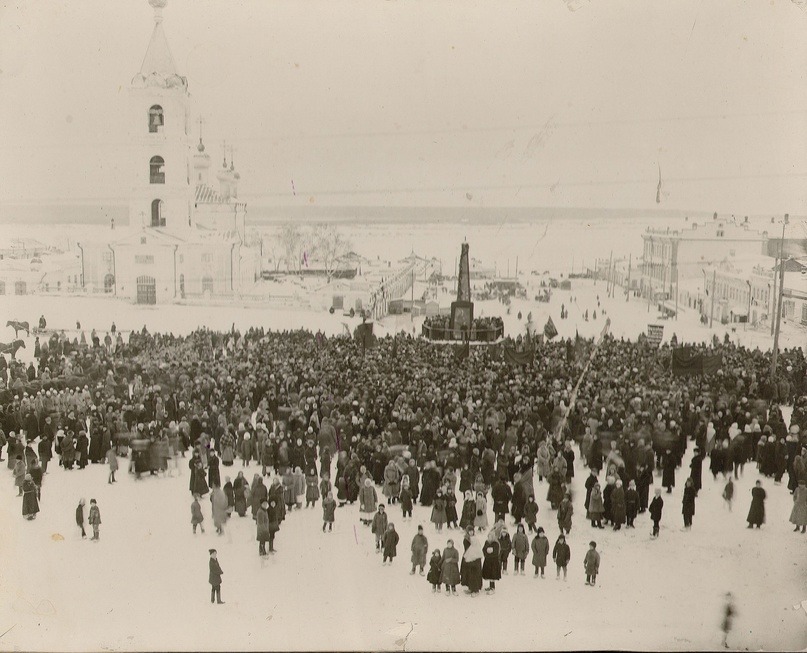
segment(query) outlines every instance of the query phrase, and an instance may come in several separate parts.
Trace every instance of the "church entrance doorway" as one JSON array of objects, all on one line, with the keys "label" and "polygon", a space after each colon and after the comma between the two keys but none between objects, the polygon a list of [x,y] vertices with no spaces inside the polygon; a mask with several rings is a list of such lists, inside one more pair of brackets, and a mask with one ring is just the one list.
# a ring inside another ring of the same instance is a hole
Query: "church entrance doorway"
[{"label": "church entrance doorway", "polygon": [[156,282],[154,277],[146,276],[141,276],[137,278],[137,293],[136,304],[156,304]]}]

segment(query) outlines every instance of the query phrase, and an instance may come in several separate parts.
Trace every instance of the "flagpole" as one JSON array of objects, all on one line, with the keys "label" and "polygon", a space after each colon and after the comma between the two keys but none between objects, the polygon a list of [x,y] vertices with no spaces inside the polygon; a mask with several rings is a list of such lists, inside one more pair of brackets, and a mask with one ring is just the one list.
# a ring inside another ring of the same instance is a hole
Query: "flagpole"
[{"label": "flagpole", "polygon": [[555,436],[556,441],[562,433],[568,419],[568,416],[576,399],[579,388],[584,378],[610,327],[610,318],[607,318],[606,322],[599,339],[586,364],[574,388],[570,397],[569,404],[558,426]]}]

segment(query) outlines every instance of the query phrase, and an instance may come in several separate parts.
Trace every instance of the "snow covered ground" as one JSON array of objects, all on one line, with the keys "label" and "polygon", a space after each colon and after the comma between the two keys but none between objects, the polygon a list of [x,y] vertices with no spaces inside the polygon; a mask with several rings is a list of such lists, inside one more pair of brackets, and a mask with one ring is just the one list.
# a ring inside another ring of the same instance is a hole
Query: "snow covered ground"
[{"label": "snow covered ground", "polygon": [[[344,333],[346,324],[350,331],[361,321],[358,317],[351,318],[338,312],[332,315],[325,308],[315,309],[292,308],[268,304],[176,305],[141,306],[110,297],[7,295],[0,297],[0,314],[7,319],[26,320],[34,327],[41,313],[45,315],[49,328],[74,332],[77,319],[88,334],[94,328],[103,336],[114,321],[117,327],[125,332],[146,326],[149,330],[185,334],[203,325],[215,330],[229,330],[233,324],[242,331],[254,325],[279,330],[305,328],[331,335]],[[538,292],[538,278],[524,274],[522,279],[528,290],[528,299],[514,299],[508,315],[505,306],[495,300],[475,302],[475,316],[501,315],[505,322],[505,333],[514,336],[524,333],[528,314],[532,311],[534,327],[540,332],[550,315],[561,337],[573,337],[577,331],[583,337],[597,337],[604,325],[603,308],[611,320],[611,332],[617,337],[635,338],[646,330],[648,324],[664,324],[664,342],[668,341],[675,332],[680,341],[709,341],[714,333],[722,339],[727,332],[731,339],[745,346],[771,349],[772,341],[768,327],[742,329],[744,325],[723,325],[715,322],[713,330],[700,324],[697,310],[681,309],[679,319],[662,320],[653,306],[649,312],[647,302],[633,296],[627,302],[618,287],[613,298],[606,297],[605,282],[575,279],[571,291],[554,290],[550,303],[540,303],[533,299]],[[420,333],[423,318],[406,314],[386,317],[376,323],[375,331],[378,336],[400,331]],[[807,329],[797,323],[783,321],[780,347],[804,347],[807,342]],[[0,324],[0,341],[9,342],[13,337],[13,330]],[[560,312],[562,304],[569,310],[569,317],[561,321]],[[23,356],[32,354],[32,337]],[[447,295],[440,299],[448,305],[452,297]],[[587,309],[590,320],[585,322],[583,315]],[[597,310],[597,320],[593,319],[593,310]],[[424,290],[418,285],[416,293]],[[597,307],[597,296],[602,306]]]},{"label": "snow covered ground", "polygon": [[[594,530],[582,519],[585,471],[578,463],[574,483],[575,509],[568,582],[557,581],[551,568],[545,580],[533,579],[529,561],[526,577],[504,576],[494,596],[434,595],[424,577],[409,574],[409,546],[418,524],[424,524],[430,550],[444,547],[449,536],[461,541],[460,531],[437,532],[429,522],[430,508],[416,507],[413,520],[403,523],[399,506],[390,507],[391,518],[402,537],[393,567],[382,567],[370,530],[359,523],[357,505],[338,509],[333,533],[321,533],[321,507],[289,513],[276,539],[277,553],[263,560],[258,557],[254,523],[249,517],[230,519],[224,536],[214,534],[208,500],[202,500],[207,533],[191,534],[187,460],[181,459],[178,476],[133,479],[123,462],[118,484],[107,485],[105,465],[90,465],[84,472],[53,467],[45,478],[41,513],[34,522],[23,521],[10,472],[3,466],[4,489],[0,496],[0,519],[5,526],[0,537],[0,629],[2,650],[264,649],[497,650],[618,648],[678,650],[719,648],[723,593],[733,591],[738,612],[729,642],[732,648],[798,650],[807,646],[807,613],[798,604],[807,598],[806,536],[792,532],[788,519],[792,501],[786,487],[763,481],[768,492],[767,522],[761,531],[746,529],[745,519],[757,470],[749,466],[736,485],[734,512],[722,506],[722,478],[714,483],[707,470],[691,533],[681,531],[681,474],[673,495],[666,495],[660,539],[651,541],[649,516],[639,516],[635,531]],[[74,508],[81,497],[98,500],[102,521],[100,542],[82,541],[74,521]],[[217,547],[223,571],[222,606],[210,605],[207,564],[209,547]],[[603,559],[596,589],[584,585],[583,557],[591,538],[596,539]],[[537,484],[539,519],[553,544],[559,529],[546,501],[547,484]],[[221,472],[234,478],[239,465]],[[252,464],[246,471],[249,478],[260,468]]]},{"label": "snow covered ground", "polygon": [[[530,578],[506,576],[493,596],[434,596],[424,577],[409,575],[409,545],[419,523],[424,523],[431,549],[444,547],[448,536],[461,540],[459,531],[437,534],[429,521],[430,509],[416,507],[413,521],[402,523],[397,505],[390,512],[402,537],[395,565],[383,568],[368,529],[359,524],[357,506],[338,509],[334,533],[321,533],[321,507],[288,515],[277,538],[278,554],[259,560],[252,519],[235,517],[220,538],[213,531],[208,500],[203,502],[208,528],[204,536],[191,534],[187,461],[181,459],[178,477],[135,479],[125,473],[125,459],[117,485],[107,485],[104,465],[68,472],[53,466],[44,483],[42,511],[34,522],[23,521],[10,473],[3,463],[0,475],[6,482],[0,500],[0,650],[325,649],[373,649],[514,650],[612,648],[681,650],[719,648],[722,601],[726,590],[734,593],[738,613],[729,644],[745,650],[807,648],[807,611],[798,605],[807,599],[806,536],[794,534],[788,520],[792,500],[785,487],[766,480],[768,520],[762,531],[748,531],[744,521],[756,472],[750,465],[736,486],[734,512],[725,509],[721,496],[723,484],[706,473],[692,532],[681,532],[682,471],[674,494],[667,496],[660,540],[651,541],[649,517],[641,516],[634,531],[595,531],[582,519],[585,471],[578,465],[574,485],[576,514],[570,540],[572,555],[569,582]],[[337,335],[360,321],[322,310],[293,310],[269,306],[136,306],[113,298],[5,296],[0,297],[0,315],[35,323],[43,312],[50,327],[72,331],[77,321],[104,334],[113,320],[124,333],[133,328],[186,333],[202,325],[217,329],[260,327],[279,329],[307,328]],[[650,323],[665,325],[664,337],[700,341],[726,334],[726,326],[703,327],[693,311],[682,311],[678,320],[662,320],[639,299],[605,298],[605,283],[574,280],[572,292],[555,290],[550,304],[515,299],[509,315],[498,301],[476,303],[476,315],[504,314],[506,334],[521,334],[529,311],[539,332],[550,314],[561,336],[596,336],[604,326],[603,307],[616,336],[635,337]],[[103,523],[98,544],[80,540],[74,521],[75,507],[80,497],[98,499]],[[207,549],[216,546],[224,573],[223,607],[209,604]],[[603,562],[597,588],[584,586],[583,557],[591,537],[597,539]],[[376,333],[419,330],[423,318],[391,315],[376,324]],[[524,239],[524,247],[549,251],[539,267],[559,270],[560,246],[551,248],[552,224],[544,242]],[[769,348],[771,340],[767,329],[743,331],[741,324],[729,335],[741,344]],[[539,521],[554,542],[558,529],[546,500],[546,483],[538,485]],[[781,346],[803,346],[807,341],[803,328],[784,323]],[[597,320],[584,321],[582,312],[596,308],[598,294],[601,302]],[[603,233],[600,228],[580,247],[587,252]],[[33,353],[33,336],[20,356],[27,361]],[[571,311],[568,320],[559,320],[561,302]],[[10,341],[13,331],[4,327],[2,341]],[[239,466],[221,472],[234,478]]]}]

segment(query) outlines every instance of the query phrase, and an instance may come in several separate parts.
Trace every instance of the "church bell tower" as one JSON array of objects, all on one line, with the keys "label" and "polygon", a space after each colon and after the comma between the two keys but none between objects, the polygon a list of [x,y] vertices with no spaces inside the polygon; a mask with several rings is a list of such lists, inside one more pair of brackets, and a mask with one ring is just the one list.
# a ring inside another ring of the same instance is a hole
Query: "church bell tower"
[{"label": "church bell tower", "polygon": [[178,73],[164,33],[162,11],[168,0],[148,0],[154,11],[154,27],[140,70],[132,79],[129,89],[129,117],[131,150],[129,219],[131,225],[141,225],[146,228],[161,228],[175,233],[186,231],[191,227],[192,188],[189,126],[190,114],[190,100],[187,79]]}]

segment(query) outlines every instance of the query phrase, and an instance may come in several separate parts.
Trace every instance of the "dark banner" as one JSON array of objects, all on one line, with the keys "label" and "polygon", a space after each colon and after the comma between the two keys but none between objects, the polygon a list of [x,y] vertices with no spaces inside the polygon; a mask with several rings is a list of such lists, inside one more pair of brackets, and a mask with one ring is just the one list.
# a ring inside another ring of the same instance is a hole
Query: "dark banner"
[{"label": "dark banner", "polygon": [[689,348],[681,347],[673,350],[672,355],[672,374],[679,376],[688,376],[714,373],[722,367],[722,354],[717,354],[711,355],[705,354],[693,353]]},{"label": "dark banner", "polygon": [[534,359],[534,352],[533,350],[522,352],[518,352],[514,349],[506,346],[504,348],[504,359],[508,364],[515,365],[531,365]]}]

